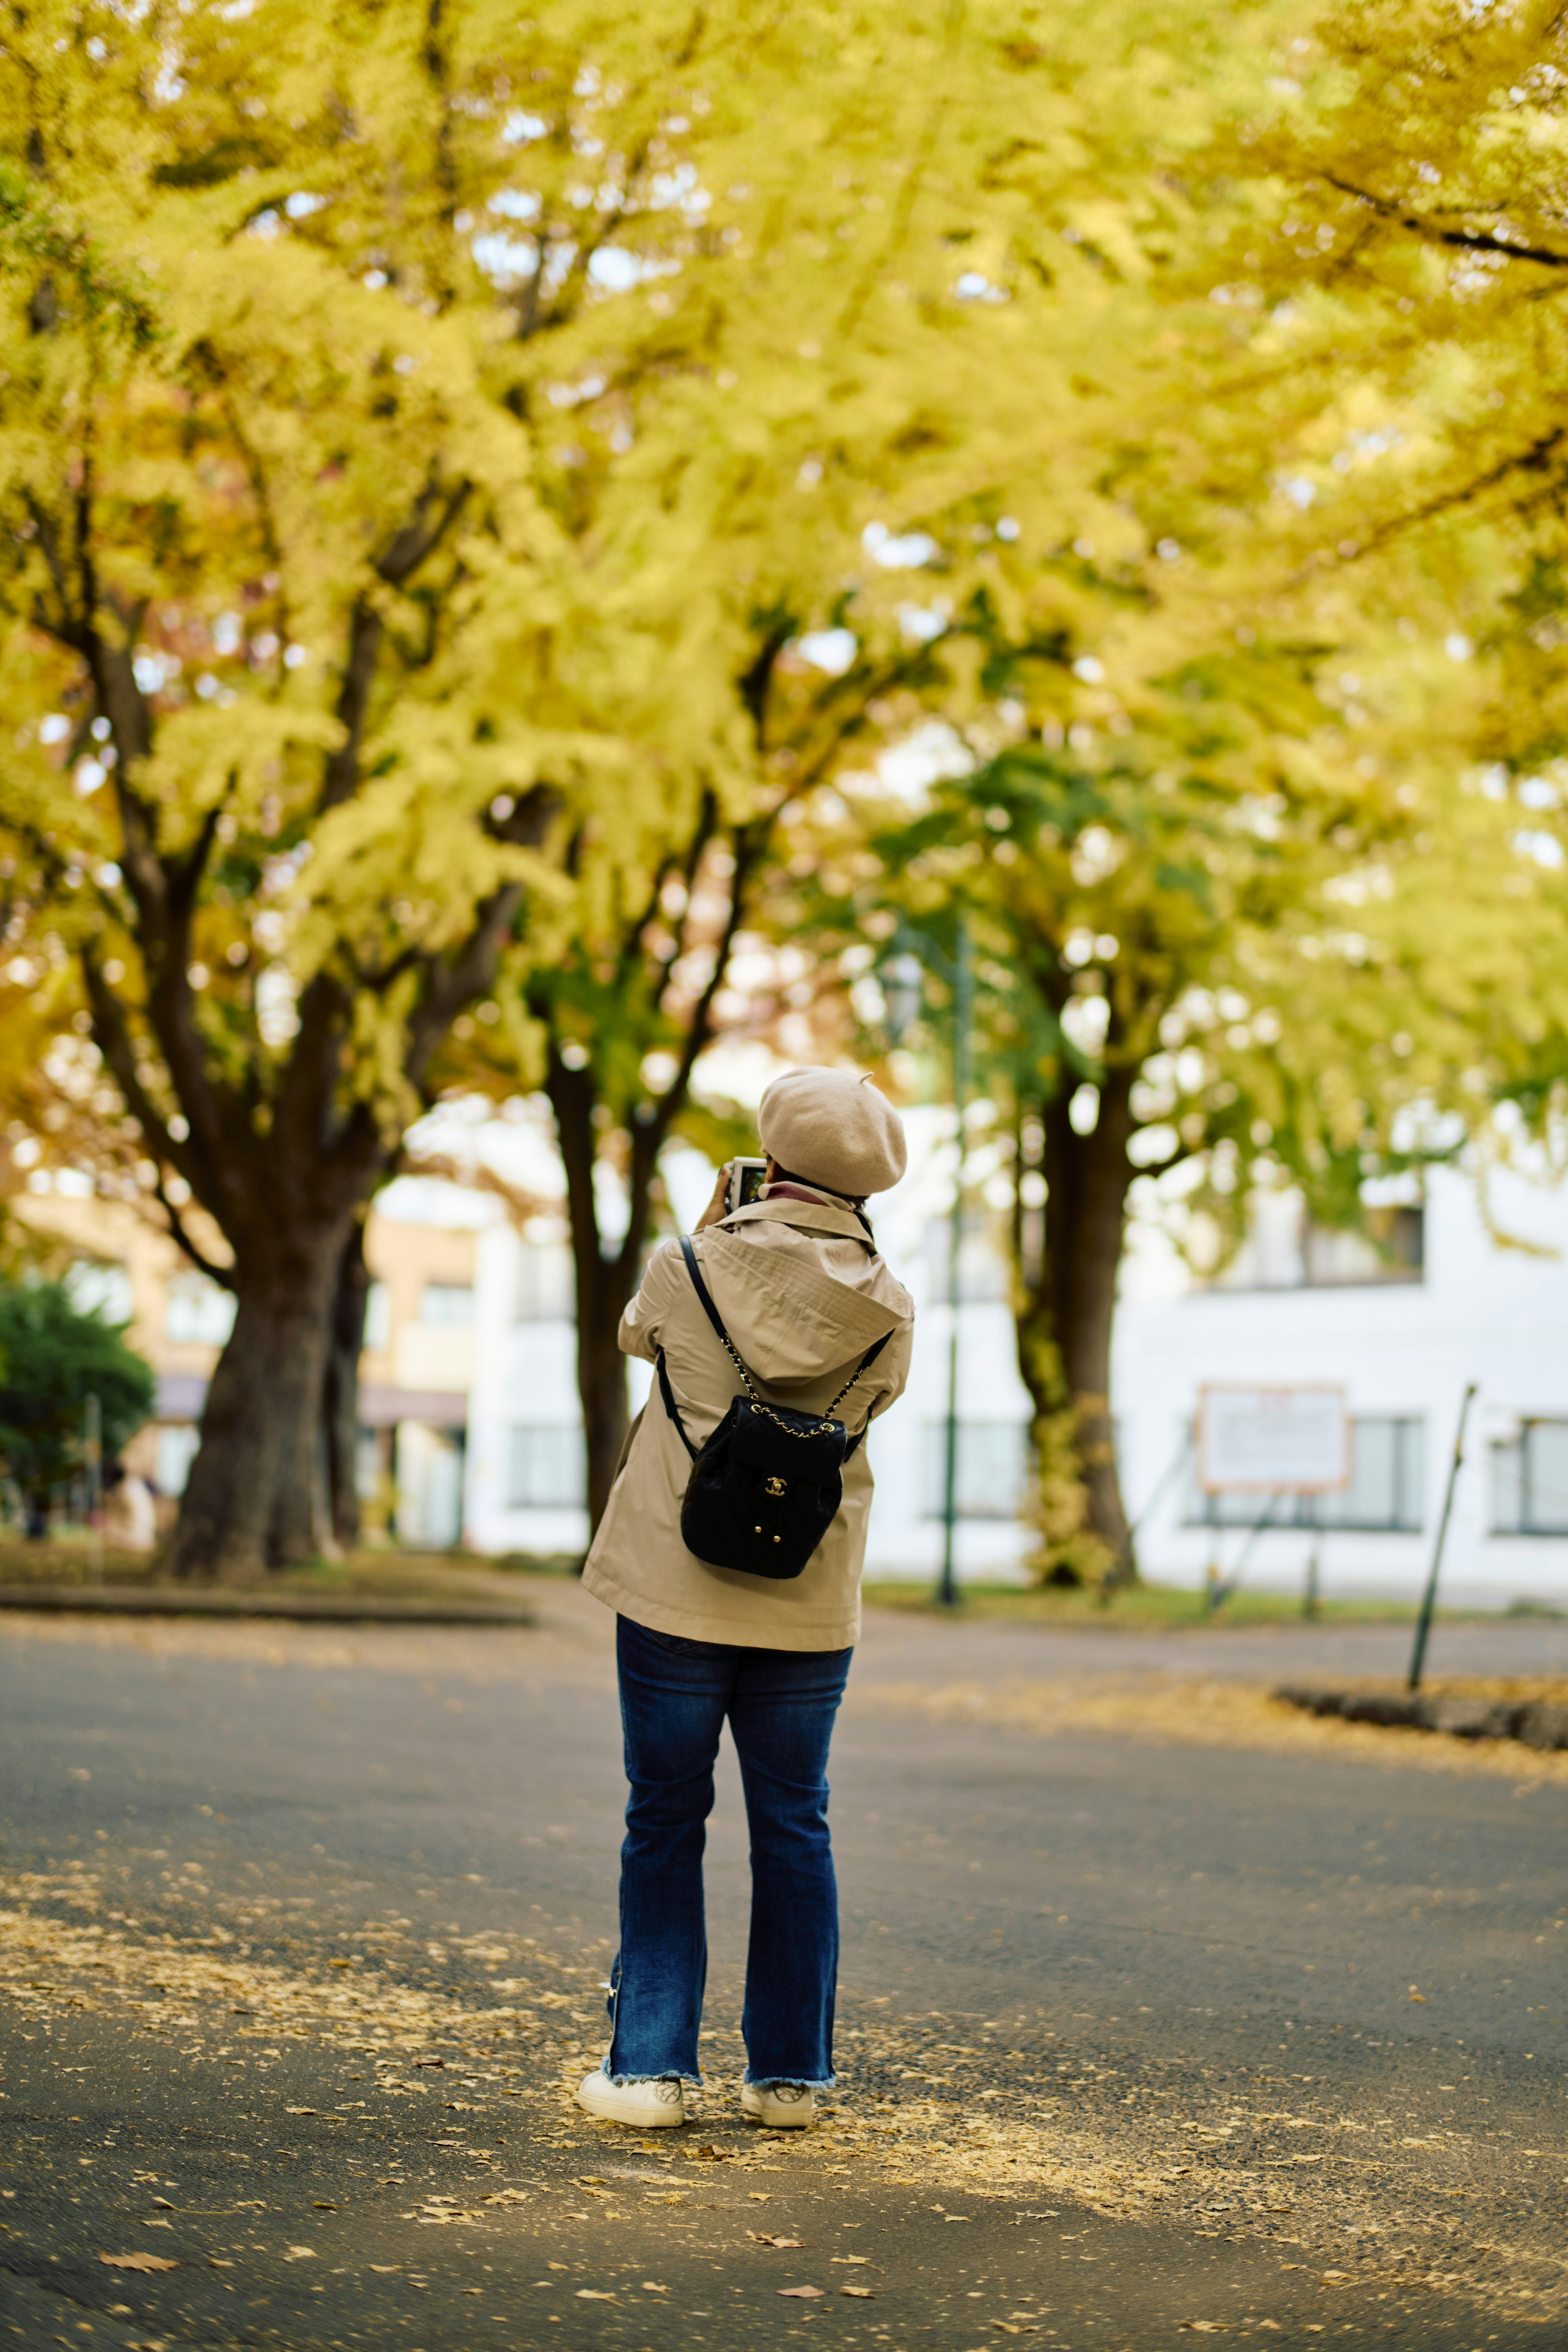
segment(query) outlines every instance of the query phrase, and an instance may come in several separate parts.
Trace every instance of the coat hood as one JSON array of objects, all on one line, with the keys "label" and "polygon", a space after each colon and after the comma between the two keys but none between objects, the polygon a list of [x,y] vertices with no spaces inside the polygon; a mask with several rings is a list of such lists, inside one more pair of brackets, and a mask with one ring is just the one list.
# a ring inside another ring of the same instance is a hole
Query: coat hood
[{"label": "coat hood", "polygon": [[758,1381],[782,1391],[820,1380],[826,1371],[848,1365],[912,1316],[912,1301],[879,1255],[875,1255],[855,1213],[826,1202],[771,1198],[750,1205],[697,1237],[695,1247],[704,1278],[736,1349]]}]

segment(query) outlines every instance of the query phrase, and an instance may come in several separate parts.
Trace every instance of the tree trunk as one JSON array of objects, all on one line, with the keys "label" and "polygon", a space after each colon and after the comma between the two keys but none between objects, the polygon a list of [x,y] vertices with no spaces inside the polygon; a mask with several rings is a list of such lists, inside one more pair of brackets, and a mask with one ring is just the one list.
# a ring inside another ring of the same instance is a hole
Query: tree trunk
[{"label": "tree trunk", "polygon": [[343,1548],[357,1544],[361,1532],[357,1467],[359,1434],[359,1360],[363,1350],[370,1278],[364,1256],[364,1222],[356,1217],[341,1257],[328,1341],[322,1417],[326,1457],[327,1514],[331,1538]]},{"label": "tree trunk", "polygon": [[1110,1360],[1117,1281],[1123,1242],[1127,1195],[1134,1171],[1127,1152],[1134,1124],[1130,1106],[1133,1072],[1113,1068],[1104,1076],[1095,1129],[1080,1136],[1071,1125],[1065,1094],[1045,1105],[1041,1116],[1047,1193],[1040,1263],[1020,1285],[1017,1334],[1019,1369],[1032,1397],[1042,1486],[1041,1519],[1047,1550],[1068,1576],[1086,1568],[1121,1573],[1133,1568],[1131,1534],[1120,1487],[1110,1404]]},{"label": "tree trunk", "polygon": [[278,1252],[235,1267],[238,1307],[234,1327],[215,1370],[203,1414],[198,1450],[182,1505],[171,1557],[174,1573],[183,1578],[240,1578],[311,1559],[318,1550],[316,1501],[329,1314],[344,1244],[343,1228],[291,1226],[279,1233]]},{"label": "tree trunk", "polygon": [[578,1288],[577,1358],[579,1388],[584,1423],[587,1495],[591,1530],[596,1530],[605,1508],[629,1426],[626,1363],[616,1342],[619,1322],[630,1292],[621,1277],[618,1259],[600,1260],[585,1297],[583,1284]]},{"label": "tree trunk", "polygon": [[634,1154],[628,1229],[616,1255],[605,1255],[598,1223],[595,1185],[597,1138],[594,1117],[597,1097],[592,1071],[569,1069],[552,1050],[546,1078],[565,1176],[575,1286],[578,1389],[584,1423],[589,1534],[596,1531],[605,1507],[629,1424],[625,1361],[617,1346],[618,1323],[640,1273],[641,1239],[647,1218],[647,1178]]}]

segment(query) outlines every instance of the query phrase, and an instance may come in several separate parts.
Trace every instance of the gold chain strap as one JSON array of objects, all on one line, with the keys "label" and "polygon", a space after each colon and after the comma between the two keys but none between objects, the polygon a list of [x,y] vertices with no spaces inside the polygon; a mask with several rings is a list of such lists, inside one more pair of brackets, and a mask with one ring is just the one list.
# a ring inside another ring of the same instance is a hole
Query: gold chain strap
[{"label": "gold chain strap", "polygon": [[749,1397],[754,1407],[786,1433],[799,1438],[817,1433],[825,1433],[838,1405],[855,1384],[865,1366],[859,1365],[826,1409],[821,1424],[816,1431],[801,1430],[782,1420],[778,1412],[771,1409],[759,1395],[748,1369],[726,1331],[722,1332],[723,1343],[741,1375]]}]

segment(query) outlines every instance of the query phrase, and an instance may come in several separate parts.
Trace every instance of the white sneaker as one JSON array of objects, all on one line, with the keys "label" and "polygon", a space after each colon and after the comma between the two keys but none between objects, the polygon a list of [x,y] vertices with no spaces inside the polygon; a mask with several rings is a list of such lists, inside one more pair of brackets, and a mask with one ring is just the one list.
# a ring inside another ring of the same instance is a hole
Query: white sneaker
[{"label": "white sneaker", "polygon": [[742,2112],[770,2128],[805,2127],[812,2122],[815,2111],[815,2093],[807,2087],[783,2084],[764,2088],[743,2083],[740,2091]]},{"label": "white sneaker", "polygon": [[619,2086],[599,2067],[584,2077],[576,2093],[576,2102],[595,2117],[644,2129],[678,2126],[685,2124],[684,2086],[679,2078],[636,2081]]}]

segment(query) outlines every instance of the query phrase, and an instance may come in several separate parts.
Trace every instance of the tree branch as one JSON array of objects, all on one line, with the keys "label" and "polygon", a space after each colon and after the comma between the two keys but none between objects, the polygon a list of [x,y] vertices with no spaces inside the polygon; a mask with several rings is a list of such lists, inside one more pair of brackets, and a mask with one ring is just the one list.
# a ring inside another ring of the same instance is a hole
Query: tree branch
[{"label": "tree branch", "polygon": [[1417,213],[1325,171],[1320,174],[1326,184],[1363,204],[1385,219],[1393,221],[1419,238],[1454,249],[1489,253],[1513,260],[1527,260],[1550,268],[1568,268],[1568,252],[1519,243],[1488,231],[1443,227],[1429,216]]},{"label": "tree branch", "polygon": [[168,1194],[161,1171],[155,1171],[154,1194],[167,1220],[171,1234],[179,1248],[195,1268],[209,1279],[233,1293],[238,1289],[233,1267],[226,1267],[207,1257],[193,1239],[177,1208]]},{"label": "tree branch", "polygon": [[[385,629],[384,618],[368,595],[356,597],[350,617],[348,644],[335,713],[344,730],[344,741],[326,758],[317,814],[323,814],[353,798],[360,780],[360,763],[374,684]],[[409,520],[393,537],[373,567],[378,579],[390,587],[402,587],[433,551],[458,517],[472,487],[464,480],[443,497],[432,478],[421,493]]]},{"label": "tree branch", "polygon": [[1568,438],[1568,427],[1557,426],[1545,433],[1525,449],[1507,457],[1468,483],[1442,493],[1374,528],[1365,538],[1350,543],[1352,551],[1331,558],[1327,550],[1320,550],[1283,583],[1288,590],[1299,586],[1325,562],[1332,560],[1347,562],[1363,559],[1410,530],[1485,495],[1518,473],[1544,471],[1548,462]]}]

